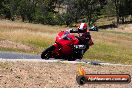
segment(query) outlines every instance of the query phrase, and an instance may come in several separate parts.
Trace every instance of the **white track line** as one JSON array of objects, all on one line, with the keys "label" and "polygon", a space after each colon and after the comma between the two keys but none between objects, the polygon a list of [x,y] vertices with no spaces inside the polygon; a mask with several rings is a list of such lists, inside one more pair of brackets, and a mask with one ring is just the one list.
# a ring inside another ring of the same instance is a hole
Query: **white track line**
[{"label": "white track line", "polygon": [[[36,59],[4,59],[0,58],[0,62],[4,62],[11,61],[12,62],[21,61],[26,62],[24,61],[29,62],[48,62],[46,63],[54,62],[67,63],[78,64],[76,63],[85,64],[91,64],[91,62],[75,61],[70,61],[56,60],[50,60]],[[117,66],[132,66],[132,65],[116,64],[108,63],[99,63],[99,65],[104,65]]]},{"label": "white track line", "polygon": [[21,61],[26,62],[24,61],[31,62],[55,62],[68,63],[76,63],[74,64],[79,63],[87,63],[85,62],[80,62],[74,61],[70,61],[56,60],[50,60],[36,59],[4,59],[0,58],[0,62],[12,61],[11,62]]}]

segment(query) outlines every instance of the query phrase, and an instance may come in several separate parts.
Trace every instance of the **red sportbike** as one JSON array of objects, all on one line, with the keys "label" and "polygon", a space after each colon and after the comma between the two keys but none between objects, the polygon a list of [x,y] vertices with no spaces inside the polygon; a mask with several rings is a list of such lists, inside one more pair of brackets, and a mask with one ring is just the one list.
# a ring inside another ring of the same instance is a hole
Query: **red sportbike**
[{"label": "red sportbike", "polygon": [[54,44],[50,46],[42,52],[41,57],[43,59],[55,58],[56,59],[65,59],[71,61],[73,61],[77,59],[82,59],[82,58],[84,54],[89,48],[89,46],[93,45],[93,43],[89,32],[85,33],[84,32],[82,36],[75,36],[72,34],[70,33],[79,33],[76,31],[69,31],[71,32],[66,31],[62,31],[58,33],[56,37],[55,43]]}]

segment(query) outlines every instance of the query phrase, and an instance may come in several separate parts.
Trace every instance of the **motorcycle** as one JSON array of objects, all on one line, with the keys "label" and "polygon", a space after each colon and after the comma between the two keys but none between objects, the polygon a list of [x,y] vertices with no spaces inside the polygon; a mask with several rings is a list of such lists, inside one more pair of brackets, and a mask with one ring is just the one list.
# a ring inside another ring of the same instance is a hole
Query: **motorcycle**
[{"label": "motorcycle", "polygon": [[93,43],[90,35],[86,36],[85,40],[84,41],[81,37],[75,36],[71,33],[78,33],[74,31],[67,32],[69,31],[62,31],[58,33],[56,37],[55,43],[54,44],[50,46],[42,52],[41,57],[43,59],[55,58],[56,59],[64,59],[69,61],[73,61],[77,59],[82,59],[82,58],[84,54],[87,50],[88,48],[89,50],[89,46],[93,45]]}]

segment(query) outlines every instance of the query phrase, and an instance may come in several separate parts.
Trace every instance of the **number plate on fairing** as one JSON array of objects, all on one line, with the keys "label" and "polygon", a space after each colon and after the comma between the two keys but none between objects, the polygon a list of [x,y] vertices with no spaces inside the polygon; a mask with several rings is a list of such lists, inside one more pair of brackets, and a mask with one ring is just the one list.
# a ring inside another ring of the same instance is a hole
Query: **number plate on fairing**
[{"label": "number plate on fairing", "polygon": [[85,49],[87,47],[84,45],[74,45],[74,48],[77,49]]}]

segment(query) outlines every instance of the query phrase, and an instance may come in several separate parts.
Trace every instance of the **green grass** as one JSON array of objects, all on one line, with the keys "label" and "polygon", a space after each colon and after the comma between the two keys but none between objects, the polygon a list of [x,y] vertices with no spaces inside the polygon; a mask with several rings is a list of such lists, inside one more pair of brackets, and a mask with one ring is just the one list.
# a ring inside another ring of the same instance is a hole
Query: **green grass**
[{"label": "green grass", "polygon": [[86,53],[84,57],[91,60],[103,61],[107,62],[118,63],[128,64],[132,64],[132,34],[128,32],[126,33],[119,32],[114,30],[104,30],[102,31],[101,31],[97,33],[92,33],[93,38],[94,36],[94,41],[95,45],[91,47],[87,53]]},{"label": "green grass", "polygon": [[129,64],[132,63],[132,48],[130,51],[130,49],[122,48],[124,47],[119,47],[114,45],[110,45],[106,43],[101,43],[97,42],[94,46],[93,45],[85,55],[84,57],[90,60],[102,61],[106,62],[119,63]]}]

